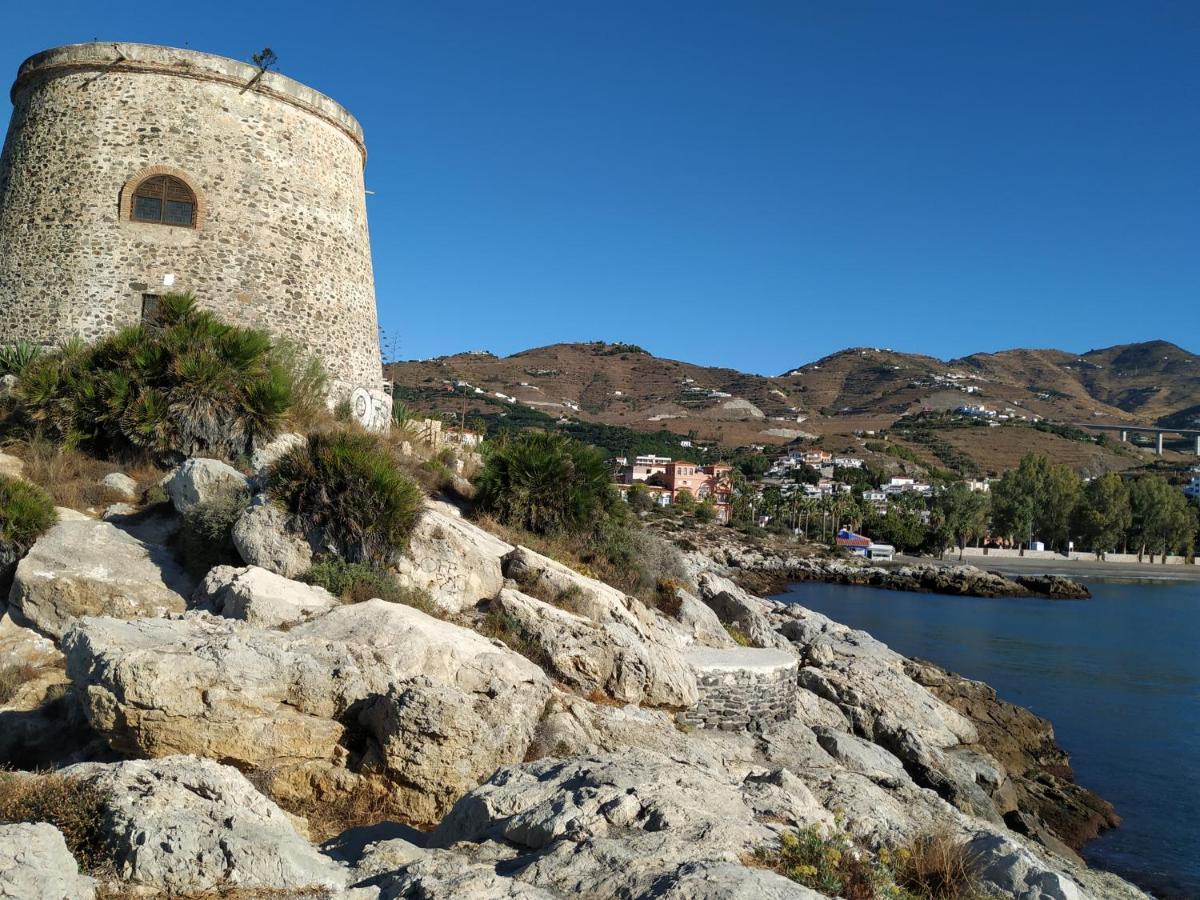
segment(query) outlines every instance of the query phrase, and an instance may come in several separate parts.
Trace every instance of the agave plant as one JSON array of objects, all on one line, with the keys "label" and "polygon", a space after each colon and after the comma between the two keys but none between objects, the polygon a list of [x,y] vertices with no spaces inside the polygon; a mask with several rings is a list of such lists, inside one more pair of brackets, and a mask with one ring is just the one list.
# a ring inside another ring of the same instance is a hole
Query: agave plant
[{"label": "agave plant", "polygon": [[0,346],[0,376],[9,375],[20,377],[28,367],[42,355],[42,346],[22,340],[6,346]]}]

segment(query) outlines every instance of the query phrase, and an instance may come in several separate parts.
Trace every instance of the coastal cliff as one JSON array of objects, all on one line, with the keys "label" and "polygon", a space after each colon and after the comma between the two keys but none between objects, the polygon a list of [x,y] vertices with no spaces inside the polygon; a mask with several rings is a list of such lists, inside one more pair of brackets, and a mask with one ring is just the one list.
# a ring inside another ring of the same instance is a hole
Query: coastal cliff
[{"label": "coastal cliff", "polygon": [[239,474],[195,459],[170,478],[172,508],[107,520],[68,515],[36,541],[17,566],[0,637],[0,664],[24,666],[28,676],[0,705],[0,734],[24,733],[46,756],[18,761],[26,769],[53,767],[97,808],[99,841],[83,844],[52,826],[13,817],[14,797],[37,797],[49,775],[17,772],[0,777],[0,846],[25,848],[0,868],[0,894],[88,897],[116,886],[156,895],[189,896],[235,887],[323,897],[818,897],[780,855],[810,836],[864,864],[880,897],[905,878],[893,854],[940,836],[969,855],[980,891],[1029,898],[1133,898],[1145,895],[1116,876],[1086,868],[1071,849],[1117,819],[1103,801],[1075,786],[1049,724],[978,684],[903,657],[875,639],[806,609],[758,597],[734,581],[753,567],[693,548],[683,555],[684,576],[651,605],[544,555],[488,532],[445,503],[429,502],[392,576],[407,592],[398,603],[377,598],[351,603],[284,575],[304,548],[259,498],[250,498],[235,530],[245,566],[215,566],[198,582],[175,567],[166,543],[183,507]]}]

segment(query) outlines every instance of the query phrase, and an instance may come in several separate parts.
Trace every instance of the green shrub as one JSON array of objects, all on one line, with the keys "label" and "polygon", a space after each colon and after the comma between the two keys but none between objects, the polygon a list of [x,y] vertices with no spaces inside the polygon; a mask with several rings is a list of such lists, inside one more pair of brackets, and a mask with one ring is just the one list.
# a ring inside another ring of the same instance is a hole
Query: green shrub
[{"label": "green shrub", "polygon": [[160,324],[156,327],[130,326],[88,348],[76,342],[40,356],[27,366],[15,390],[17,401],[30,427],[69,445],[83,445],[106,454],[140,447],[163,459],[177,460],[189,456],[218,456],[228,458],[250,453],[253,443],[273,437],[293,396],[288,372],[277,360],[267,332],[227,325],[210,313],[199,310],[189,295],[165,295],[162,299]]},{"label": "green shrub", "polygon": [[62,833],[68,848],[82,869],[93,872],[104,867],[112,860],[103,837],[106,794],[93,783],[83,779],[53,774],[23,775],[0,773],[0,823],[50,823]]},{"label": "green shrub", "polygon": [[241,561],[232,540],[232,528],[248,505],[249,496],[246,491],[231,487],[216,492],[210,497],[194,505],[184,513],[182,526],[176,537],[176,545],[185,568],[195,576],[202,576],[215,566],[225,564],[240,565]]},{"label": "green shrub", "polygon": [[744,647],[749,647],[753,646],[751,638],[738,626],[731,624],[724,624],[724,628],[732,640],[738,645]]},{"label": "green shrub", "polygon": [[812,825],[798,831],[783,834],[778,847],[757,850],[747,862],[773,869],[788,878],[827,896],[859,900],[983,900],[988,896],[982,889],[977,862],[966,846],[943,831],[928,832],[906,846],[895,848],[884,847],[874,852],[838,827],[827,829]]},{"label": "green shrub", "polygon": [[376,598],[410,606],[432,615],[437,614],[437,609],[428,593],[420,589],[402,586],[385,570],[367,563],[351,563],[335,556],[325,556],[316,561],[299,579],[303,582],[321,587],[346,603],[357,603]]},{"label": "green shrub", "polygon": [[291,515],[301,531],[312,536],[346,561],[385,564],[396,553],[405,549],[422,510],[423,494],[419,487],[399,469],[386,447],[373,435],[342,431],[311,435],[305,444],[292,449],[273,464],[267,474],[267,490]]},{"label": "green shrub", "polygon": [[[827,896],[871,900],[878,897],[897,896],[888,869],[855,845],[848,835],[835,828],[826,833],[814,824],[798,831],[783,834],[778,848],[756,852],[754,861],[773,869],[791,880]],[[884,893],[890,885],[894,890]]]},{"label": "green shrub", "polygon": [[586,532],[596,528],[620,503],[612,486],[610,468],[601,452],[558,433],[531,431],[503,438],[486,448],[484,466],[477,480],[479,506],[504,524],[524,528],[535,533]]},{"label": "green shrub", "polygon": [[714,503],[707,499],[695,507],[694,515],[697,520],[703,523],[709,523],[715,520],[717,516],[717,510]]},{"label": "green shrub", "polygon": [[12,344],[0,347],[0,376],[9,375],[21,376],[26,369],[44,352],[40,346],[26,341],[19,341]]},{"label": "green shrub", "polygon": [[290,388],[290,403],[287,413],[288,421],[293,428],[308,429],[329,415],[327,400],[330,385],[328,373],[320,359],[298,343],[290,339],[276,339],[272,350],[274,361],[285,372]]},{"label": "green shrub", "polygon": [[25,553],[37,538],[55,524],[57,516],[52,500],[44,490],[30,483],[0,475],[0,565],[3,565],[5,553],[13,553],[18,558]]}]

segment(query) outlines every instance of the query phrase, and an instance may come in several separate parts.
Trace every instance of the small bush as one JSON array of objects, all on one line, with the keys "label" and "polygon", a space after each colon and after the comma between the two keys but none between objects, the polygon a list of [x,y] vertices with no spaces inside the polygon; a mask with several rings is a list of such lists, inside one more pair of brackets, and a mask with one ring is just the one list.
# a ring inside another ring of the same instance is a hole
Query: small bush
[{"label": "small bush", "polygon": [[539,534],[562,532],[582,533],[593,530],[621,504],[611,483],[611,472],[602,452],[557,433],[531,431],[503,438],[486,448],[484,466],[477,481],[479,507],[507,525],[520,527]]},{"label": "small bush", "polygon": [[715,504],[707,500],[696,506],[694,515],[697,520],[703,523],[709,523],[715,520],[717,516],[717,510]]},{"label": "small bush", "polygon": [[898,885],[919,897],[931,900],[964,900],[980,896],[978,859],[967,846],[954,838],[947,831],[934,831],[918,837],[912,844],[895,854],[897,861],[895,880]]},{"label": "small bush", "polygon": [[275,362],[285,373],[290,389],[290,403],[286,416],[289,426],[297,430],[308,431],[332,418],[327,401],[330,384],[329,375],[320,359],[292,339],[276,339],[272,352]]},{"label": "small bush", "polygon": [[7,375],[13,375],[19,378],[27,368],[41,356],[43,351],[41,346],[25,341],[19,341],[12,344],[0,347],[0,377]]},{"label": "small bush", "polygon": [[139,447],[162,459],[179,460],[188,456],[218,456],[231,458],[274,435],[291,401],[290,375],[276,360],[269,335],[263,331],[232,326],[199,309],[189,295],[166,295],[162,298],[160,327],[131,326],[89,347],[76,342],[40,356],[27,365],[16,387],[15,396],[31,430],[71,446],[87,446],[107,455]]},{"label": "small bush", "polygon": [[42,489],[30,483],[0,475],[0,566],[4,565],[6,555],[13,555],[12,563],[24,554],[38,537],[55,524],[57,517],[52,500]]},{"label": "small bush", "polygon": [[334,556],[327,556],[320,559],[299,579],[303,582],[321,587],[346,603],[360,603],[375,598],[411,606],[431,615],[436,615],[438,611],[428,593],[418,588],[400,586],[388,572],[374,565],[363,563],[351,563]]},{"label": "small bush", "polygon": [[241,561],[231,538],[232,528],[248,505],[249,496],[244,490],[230,487],[191,507],[183,516],[183,524],[176,538],[181,560],[188,571],[197,576],[202,576],[215,566],[225,564],[240,565]]},{"label": "small bush", "polygon": [[422,510],[423,494],[419,487],[398,469],[394,459],[375,436],[339,430],[329,434],[312,434],[305,445],[294,448],[279,459],[268,471],[267,484],[270,494],[290,513],[301,531],[317,536],[321,543],[349,562],[367,562],[382,565],[407,546]]},{"label": "small bush", "polygon": [[876,897],[882,878],[876,873],[847,836],[836,830],[825,833],[816,825],[782,835],[779,847],[771,850],[760,850],[755,855],[755,861],[776,871],[788,878],[811,889],[832,897],[843,897],[847,900],[869,900]]},{"label": "small bush", "polygon": [[725,623],[724,628],[734,642],[740,646],[747,647],[753,646],[752,640],[742,629],[735,625]]},{"label": "small bush", "polygon": [[7,704],[12,700],[23,685],[36,678],[39,670],[35,667],[27,663],[16,663],[0,667],[0,706]]},{"label": "small bush", "polygon": [[682,602],[678,593],[685,586],[675,578],[665,577],[658,579],[655,588],[655,601],[654,606],[665,615],[677,619],[682,609]]},{"label": "small bush", "polygon": [[92,783],[83,779],[51,774],[23,775],[0,773],[0,823],[49,823],[62,832],[69,850],[84,871],[96,871],[106,866],[111,860],[103,837],[103,825],[106,794]]}]

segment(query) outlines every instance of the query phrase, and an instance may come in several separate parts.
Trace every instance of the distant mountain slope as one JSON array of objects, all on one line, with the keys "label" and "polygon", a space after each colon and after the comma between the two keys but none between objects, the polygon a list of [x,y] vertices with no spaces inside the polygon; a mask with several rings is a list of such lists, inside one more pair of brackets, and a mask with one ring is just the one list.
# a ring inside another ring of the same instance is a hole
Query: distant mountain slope
[{"label": "distant mountain slope", "polygon": [[927,409],[949,409],[969,403],[1062,422],[1141,423],[1191,421],[1200,405],[1200,358],[1172,344],[1158,341],[1071,353],[1053,349],[1021,349],[975,354],[951,361],[885,349],[854,347],[772,377],[660,358],[630,344],[566,343],[531,349],[503,358],[479,351],[389,366],[401,395],[424,407],[446,406],[453,390],[456,404],[517,403],[557,416],[641,429],[664,429],[730,444],[782,443],[806,433],[830,433],[886,427],[901,415]]}]

